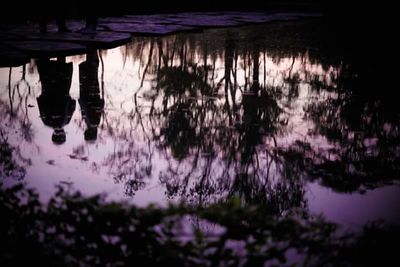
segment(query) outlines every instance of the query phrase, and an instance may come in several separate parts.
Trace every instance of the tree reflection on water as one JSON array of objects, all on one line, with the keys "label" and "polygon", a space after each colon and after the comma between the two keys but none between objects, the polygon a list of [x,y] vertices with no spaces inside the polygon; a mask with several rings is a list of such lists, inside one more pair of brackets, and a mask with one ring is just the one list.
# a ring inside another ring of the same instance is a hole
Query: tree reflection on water
[{"label": "tree reflection on water", "polygon": [[[357,70],[352,68],[351,62],[337,62],[337,58],[327,59],[323,52],[314,54],[304,48],[310,40],[291,37],[283,42],[260,37],[260,31],[244,30],[239,34],[231,29],[211,32],[200,40],[196,35],[180,35],[169,38],[144,40],[141,44],[149,48],[144,75],[153,75],[152,87],[142,94],[143,98],[136,108],[137,124],[141,126],[148,137],[149,144],[153,144],[168,164],[159,174],[159,181],[164,184],[169,197],[180,196],[184,199],[202,203],[238,194],[247,202],[269,203],[277,191],[285,191],[292,195],[283,197],[292,203],[288,207],[302,205],[303,186],[304,180],[320,180],[322,184],[339,191],[352,192],[376,187],[398,179],[399,170],[398,131],[399,113],[390,97],[371,93],[371,88],[357,88],[360,78],[356,76]],[[138,111],[145,106],[149,109],[145,116]],[[140,49],[133,42],[131,50],[133,54]],[[304,133],[296,135],[294,130],[300,130]],[[326,140],[321,144],[315,143],[319,139]],[[269,62],[276,65],[268,69]],[[144,175],[132,175],[141,179]],[[147,171],[148,175],[158,175]]]},{"label": "tree reflection on water", "polygon": [[[186,33],[163,37],[136,37],[132,43],[118,49],[121,66],[114,70],[111,51],[99,51],[92,72],[99,72],[80,80],[97,88],[81,89],[80,102],[82,117],[70,123],[85,133],[85,140],[94,142],[101,158],[90,159],[85,143],[75,146],[69,158],[90,161],[90,169],[99,175],[103,170],[118,183],[124,183],[126,195],[131,196],[147,188],[151,181],[158,180],[168,197],[202,205],[231,197],[239,197],[243,202],[270,205],[280,214],[294,207],[306,207],[304,183],[315,181],[338,192],[361,192],[398,181],[399,173],[399,109],[393,98],[373,89],[378,84],[369,82],[363,72],[365,66],[355,59],[326,47],[321,37],[324,29],[317,21],[302,21],[236,28],[210,30],[200,33]],[[26,108],[21,105],[22,97],[33,97],[30,89],[15,95],[18,86],[12,86],[10,81],[7,98],[2,96],[1,116],[12,125],[17,121],[27,129],[31,124]],[[98,102],[94,108],[95,123],[88,121],[85,100]],[[86,135],[89,129],[97,131],[93,139]],[[33,144],[35,137],[23,138]],[[135,82],[124,84],[133,76]],[[29,136],[29,129],[21,132]],[[74,57],[78,64],[82,58]]]},{"label": "tree reflection on water", "polygon": [[[84,62],[82,55],[71,59],[79,69],[79,106],[82,116],[69,121],[69,134],[74,143],[67,156],[75,162],[65,166],[84,166],[89,172],[82,171],[80,179],[91,173],[99,177],[112,177],[114,182],[124,184],[125,195],[131,198],[157,184],[169,199],[177,200],[177,205],[161,208],[152,206],[141,208],[123,203],[109,203],[104,196],[84,197],[85,188],[59,187],[47,204],[41,204],[37,193],[23,185],[12,187],[8,180],[30,182],[30,166],[49,151],[48,140],[43,144],[40,120],[29,115],[35,107],[29,105],[41,92],[40,83],[35,82],[36,69],[35,62],[23,67],[21,74],[9,69],[8,89],[1,92],[0,173],[2,180],[0,195],[0,212],[7,220],[2,220],[0,238],[1,264],[20,264],[19,252],[38,264],[86,266],[138,263],[155,265],[170,264],[182,266],[290,264],[294,262],[306,266],[372,266],[389,264],[395,255],[393,243],[399,236],[398,228],[379,222],[370,222],[358,233],[343,232],[339,226],[311,213],[306,195],[307,183],[317,181],[321,186],[343,193],[364,193],[399,181],[400,152],[399,133],[400,111],[396,101],[371,73],[368,64],[325,45],[321,38],[324,28],[315,20],[248,27],[208,30],[203,33],[188,33],[162,37],[136,37],[132,43],[111,51],[89,51]],[[62,169],[64,161],[46,160],[43,170],[56,166]],[[207,232],[198,225],[214,226],[213,231]]]}]

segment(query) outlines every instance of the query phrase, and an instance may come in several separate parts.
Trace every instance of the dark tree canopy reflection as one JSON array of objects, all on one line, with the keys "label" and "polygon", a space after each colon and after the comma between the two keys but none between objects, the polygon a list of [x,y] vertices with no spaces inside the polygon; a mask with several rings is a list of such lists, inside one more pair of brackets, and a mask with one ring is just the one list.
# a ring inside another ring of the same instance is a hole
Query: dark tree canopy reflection
[{"label": "dark tree canopy reflection", "polygon": [[[275,190],[281,197],[296,206],[302,205],[302,178],[320,179],[324,185],[343,191],[359,190],[357,174],[351,170],[346,174],[344,167],[338,166],[340,161],[350,165],[348,152],[338,152],[329,159],[325,156],[334,152],[337,141],[333,137],[335,129],[343,129],[348,134],[350,128],[337,125],[341,120],[329,117],[330,114],[337,114],[347,119],[358,115],[351,110],[346,112],[337,106],[329,106],[334,102],[354,105],[340,96],[351,93],[355,89],[350,80],[358,80],[354,75],[355,71],[343,67],[352,64],[339,62],[333,57],[330,64],[322,52],[313,54],[304,48],[314,44],[314,40],[305,34],[306,39],[288,38],[287,42],[277,44],[269,39],[262,38],[259,30],[241,31],[238,36],[234,30],[218,31],[218,36],[211,33],[204,39],[192,39],[191,34],[156,41],[157,45],[150,40],[150,52],[146,67],[155,71],[153,90],[147,93],[150,106],[149,120],[152,126],[152,135],[158,149],[164,152],[169,163],[167,169],[160,174],[160,181],[165,185],[169,196],[180,195],[185,198],[196,199],[202,202],[217,196],[240,195],[249,202],[265,199],[266,203]],[[296,113],[300,95],[305,86],[312,96],[303,109],[303,119],[310,119],[315,125],[306,133],[310,137],[327,138],[327,147],[315,151],[308,141],[299,139],[288,146],[278,140],[291,133],[293,127],[292,116]],[[367,175],[376,180],[376,187],[382,180],[373,169],[381,170],[390,182],[398,176],[389,174],[396,169],[394,163],[387,172],[386,168],[376,168],[371,165]],[[290,58],[287,68],[271,73],[266,63],[266,54],[275,62]],[[223,72],[219,73],[215,66],[217,60],[223,60]],[[322,65],[322,75],[318,73],[313,61]],[[346,149],[347,141],[335,149]],[[384,113],[375,113],[377,118],[386,117]],[[362,164],[369,165],[365,158],[359,160]],[[356,153],[361,153],[360,148],[355,147]],[[357,101],[365,101],[357,96]],[[383,160],[390,156],[386,153]],[[300,67],[294,67],[300,61]],[[282,192],[288,193],[283,198]],[[288,27],[284,30],[295,30]]]},{"label": "dark tree canopy reflection", "polygon": [[[326,44],[326,29],[317,19],[299,22],[286,22],[248,27],[206,30],[202,33],[187,33],[161,37],[135,37],[132,43],[112,51],[92,51],[86,55],[73,58],[79,68],[79,104],[81,111],[68,125],[81,132],[82,142],[74,145],[70,158],[90,162],[89,150],[95,151],[97,158],[87,164],[94,173],[112,177],[116,183],[124,183],[126,195],[133,196],[149,187],[161,186],[170,199],[179,199],[199,204],[205,204],[231,197],[239,197],[243,202],[270,205],[279,215],[295,207],[306,207],[305,183],[318,180],[321,185],[342,192],[362,191],[397,182],[399,178],[399,109],[394,98],[378,90],[383,90],[376,77],[371,83],[366,78],[366,73],[373,73],[360,59]],[[38,91],[16,94],[18,88],[9,82],[8,91],[2,98],[1,116],[12,125],[22,124],[24,137],[19,139],[28,141],[35,145],[27,110],[22,104],[23,97],[30,98]],[[33,74],[36,68],[33,63],[29,68]],[[21,81],[25,80],[25,69]]]},{"label": "dark tree canopy reflection", "polygon": [[315,122],[315,128],[311,134],[325,136],[333,146],[327,151],[311,151],[309,144],[298,144],[290,150],[304,159],[304,153],[311,163],[307,168],[307,173],[316,178],[320,176],[324,185],[334,188],[335,190],[348,192],[375,188],[399,179],[400,171],[400,140],[399,136],[400,110],[395,100],[386,89],[384,84],[373,84],[374,77],[371,84],[366,83],[353,75],[356,70],[346,69],[346,73],[339,77],[337,88],[325,99],[311,103],[306,108],[306,115]]},{"label": "dark tree canopy reflection", "polygon": [[[46,81],[36,72],[41,63],[34,61],[18,69],[0,69],[5,90],[0,91],[0,214],[7,219],[0,221],[0,266],[19,265],[26,259],[36,265],[113,266],[138,264],[156,266],[271,266],[276,265],[331,266],[375,266],[392,264],[399,235],[399,229],[378,221],[362,225],[352,234],[312,212],[313,200],[308,197],[310,186],[318,182],[318,188],[358,196],[384,186],[398,184],[400,175],[399,105],[388,89],[363,58],[336,49],[324,39],[329,34],[318,19],[236,28],[212,29],[199,33],[187,33],[161,37],[135,37],[130,44],[113,50],[95,51],[68,59],[67,88],[57,98],[62,103],[79,103],[79,113],[68,107],[67,114],[55,114],[60,121],[55,125],[41,122],[42,107],[36,107],[36,99],[46,91]],[[85,198],[85,188],[91,193],[102,185],[112,192],[114,184],[123,184],[124,195],[134,201],[153,200],[165,205],[165,197],[176,202],[163,208],[152,205],[145,208],[119,202],[110,202],[103,194]],[[76,186],[78,191],[62,185],[43,203],[36,191],[23,184],[38,184],[37,189],[49,190],[47,186],[54,182]],[[49,140],[54,128],[64,128],[68,138],[55,147]],[[350,213],[356,209],[347,201]],[[320,205],[327,205],[328,200],[324,199]],[[153,192],[165,194],[161,197]]]}]

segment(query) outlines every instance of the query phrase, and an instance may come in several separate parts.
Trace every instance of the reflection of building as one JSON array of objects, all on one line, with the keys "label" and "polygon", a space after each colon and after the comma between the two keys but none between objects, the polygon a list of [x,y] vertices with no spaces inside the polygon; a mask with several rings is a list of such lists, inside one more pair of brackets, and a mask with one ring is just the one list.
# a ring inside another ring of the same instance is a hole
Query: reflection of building
[{"label": "reflection of building", "polygon": [[89,141],[93,141],[97,139],[97,128],[100,122],[104,106],[104,101],[100,95],[100,92],[98,78],[98,69],[99,61],[97,53],[98,51],[94,50],[87,53],[86,57],[86,61],[79,65],[80,96],[79,103],[81,108],[82,116],[86,122],[87,128],[84,133],[85,140]]},{"label": "reflection of building", "polygon": [[54,130],[52,137],[53,142],[57,144],[65,143],[66,137],[63,127],[69,123],[75,109],[75,100],[72,99],[69,94],[72,76],[72,63],[67,63],[63,60],[51,61],[47,59],[45,60],[40,60],[37,62],[38,70],[42,87],[42,93],[37,99],[41,119],[45,125],[53,128]]}]

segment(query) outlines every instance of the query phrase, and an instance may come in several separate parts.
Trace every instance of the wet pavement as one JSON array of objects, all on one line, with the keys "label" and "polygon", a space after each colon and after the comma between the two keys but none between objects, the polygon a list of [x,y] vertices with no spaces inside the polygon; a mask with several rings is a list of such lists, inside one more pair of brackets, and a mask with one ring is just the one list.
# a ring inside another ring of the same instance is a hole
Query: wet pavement
[{"label": "wet pavement", "polygon": [[0,65],[4,66],[8,65],[13,66],[26,62],[30,58],[34,57],[59,56],[72,55],[81,53],[81,47],[76,46],[78,44],[88,48],[95,48],[102,49],[115,47],[129,42],[132,36],[143,35],[147,36],[152,35],[166,35],[184,31],[200,31],[206,28],[225,27],[239,26],[243,25],[276,21],[284,21],[321,16],[316,13],[271,13],[249,12],[205,12],[201,13],[188,13],[166,14],[144,15],[128,15],[121,17],[110,17],[100,18],[98,26],[98,32],[87,34],[76,32],[84,26],[84,22],[76,20],[71,20],[67,22],[68,27],[75,32],[69,33],[56,34],[56,27],[54,23],[49,25],[49,33],[43,34],[39,34],[38,25],[34,22],[28,22],[27,24],[11,25],[4,25],[0,26],[0,43],[2,47],[6,47],[7,50],[2,49],[0,56]]}]

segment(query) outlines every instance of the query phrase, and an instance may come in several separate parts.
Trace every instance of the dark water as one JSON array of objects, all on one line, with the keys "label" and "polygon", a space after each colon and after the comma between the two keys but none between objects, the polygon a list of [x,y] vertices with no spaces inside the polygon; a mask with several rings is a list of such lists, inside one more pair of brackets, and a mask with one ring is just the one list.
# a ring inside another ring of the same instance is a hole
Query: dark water
[{"label": "dark water", "polygon": [[44,201],[55,191],[54,186],[59,183],[70,184],[87,195],[106,191],[110,199],[128,200],[141,206],[153,203],[164,205],[170,201],[183,201],[199,205],[205,205],[237,195],[244,203],[272,205],[281,215],[294,208],[305,208],[314,213],[321,213],[330,220],[352,227],[380,218],[393,223],[399,223],[400,133],[400,109],[395,100],[377,83],[370,80],[374,73],[365,69],[364,62],[326,43],[324,30],[317,22],[309,21],[209,30],[199,33],[187,33],[163,37],[134,37],[130,44],[110,50],[94,51],[60,60],[33,60],[25,66],[0,69],[0,126],[10,145],[15,146],[14,155],[25,171],[17,172],[7,183],[23,180],[39,191]]}]

